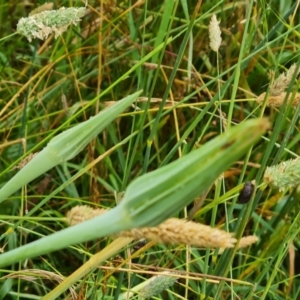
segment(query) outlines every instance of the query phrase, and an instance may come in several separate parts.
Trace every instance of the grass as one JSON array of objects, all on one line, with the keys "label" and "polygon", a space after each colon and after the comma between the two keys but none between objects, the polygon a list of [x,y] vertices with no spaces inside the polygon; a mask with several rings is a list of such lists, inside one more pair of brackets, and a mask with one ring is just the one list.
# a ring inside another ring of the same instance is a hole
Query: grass
[{"label": "grass", "polygon": [[[212,177],[214,184],[210,185],[189,204],[174,215],[180,219],[192,217],[193,221],[233,232],[237,238],[248,235],[256,235],[260,240],[252,246],[239,250],[235,248],[225,250],[179,245],[166,245],[149,241],[137,250],[133,248],[138,242],[128,238],[104,237],[70,245],[58,251],[45,253],[0,268],[0,299],[138,299],[138,292],[157,276],[176,277],[177,281],[163,287],[152,299],[300,299],[299,259],[300,237],[299,191],[295,188],[279,191],[263,185],[263,175],[267,167],[299,156],[299,109],[286,104],[276,108],[268,107],[266,102],[258,104],[255,97],[270,90],[269,83],[294,63],[299,64],[299,4],[294,1],[212,1],[89,1],[87,12],[78,26],[72,26],[55,40],[53,34],[43,41],[35,39],[30,43],[24,36],[14,34],[18,20],[37,7],[33,4],[24,7],[24,2],[0,0],[0,68],[0,189],[20,171],[14,169],[28,154],[40,151],[59,133],[82,123],[119,100],[142,90],[137,102],[120,115],[95,137],[74,157],[44,172],[5,199],[0,199],[0,246],[5,255],[57,232],[66,227],[64,215],[75,205],[88,205],[95,208],[114,209],[121,202],[122,194],[132,182],[144,183],[141,189],[147,186],[144,174],[161,169],[181,157],[199,150],[214,138],[249,119],[269,118],[272,127],[255,144],[218,179],[213,166],[220,166],[222,158],[212,162],[211,170],[196,176],[200,186],[205,178]],[[208,26],[213,13],[221,23],[222,43],[217,53],[209,48]],[[250,201],[243,205],[238,202],[238,195],[244,184],[254,179],[257,187]],[[54,8],[84,6],[84,1],[54,1]],[[168,214],[159,206],[154,212],[149,205],[149,221],[154,214],[162,218]],[[298,92],[299,80],[294,80],[287,90],[289,94]],[[226,154],[226,159],[234,161],[235,150]],[[254,134],[250,131],[244,137],[245,141]],[[122,222],[122,216],[114,216],[115,220]]]}]

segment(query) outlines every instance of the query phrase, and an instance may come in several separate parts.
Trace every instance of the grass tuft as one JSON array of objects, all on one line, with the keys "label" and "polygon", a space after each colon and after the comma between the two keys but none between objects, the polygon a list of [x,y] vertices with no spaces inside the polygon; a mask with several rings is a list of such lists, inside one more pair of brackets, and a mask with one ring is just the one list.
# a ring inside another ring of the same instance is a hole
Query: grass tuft
[{"label": "grass tuft", "polygon": [[[299,106],[300,100],[299,83],[299,34],[300,26],[299,1],[231,1],[227,0],[163,1],[50,1],[0,1],[0,267],[0,299],[95,299],[112,300],[137,299],[148,296],[154,299],[228,299],[300,300],[300,260],[299,165],[300,147]],[[148,242],[137,245],[142,238]]]}]

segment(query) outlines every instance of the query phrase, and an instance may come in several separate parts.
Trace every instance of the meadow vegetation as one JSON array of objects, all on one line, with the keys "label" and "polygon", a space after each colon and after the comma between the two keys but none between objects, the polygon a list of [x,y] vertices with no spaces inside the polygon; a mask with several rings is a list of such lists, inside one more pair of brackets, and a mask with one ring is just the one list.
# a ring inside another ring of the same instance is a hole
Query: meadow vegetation
[{"label": "meadow vegetation", "polygon": [[224,0],[162,1],[76,0],[30,1],[0,1],[0,287],[0,299],[121,299],[259,299],[300,300],[300,189],[299,71],[300,1],[285,0],[233,1]]}]

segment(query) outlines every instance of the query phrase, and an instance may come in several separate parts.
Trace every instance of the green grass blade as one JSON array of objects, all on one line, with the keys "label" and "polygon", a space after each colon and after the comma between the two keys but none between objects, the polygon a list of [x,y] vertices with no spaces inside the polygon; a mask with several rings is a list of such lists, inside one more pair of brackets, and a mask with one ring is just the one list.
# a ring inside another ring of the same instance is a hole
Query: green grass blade
[{"label": "green grass blade", "polygon": [[[173,215],[191,202],[197,196],[206,190],[214,181],[218,176],[240,157],[256,142],[269,126],[265,119],[247,121],[209,142],[200,148],[164,167],[140,177],[130,184],[120,205],[125,206],[130,212],[130,217],[136,221],[136,227],[149,226],[154,226],[162,222],[167,218]],[[247,134],[251,131],[251,135]]]},{"label": "green grass blade", "polygon": [[6,266],[22,260],[51,252],[65,247],[69,245],[84,242],[102,236],[110,235],[123,229],[125,230],[130,228],[130,223],[126,223],[126,218],[119,206],[118,206],[101,216],[82,223],[77,226],[67,228],[49,236],[40,239],[36,241],[8,252],[0,256],[0,266]]},{"label": "green grass blade", "polygon": [[69,129],[61,133],[52,139],[44,149],[39,153],[7,183],[0,191],[0,203],[5,200],[12,194],[32,180],[36,178],[55,166],[71,159],[75,156],[110,123],[121,113],[133,103],[141,93],[143,91],[139,91],[126,97],[118,102],[114,105],[104,110],[96,116],[92,117],[88,120]]}]

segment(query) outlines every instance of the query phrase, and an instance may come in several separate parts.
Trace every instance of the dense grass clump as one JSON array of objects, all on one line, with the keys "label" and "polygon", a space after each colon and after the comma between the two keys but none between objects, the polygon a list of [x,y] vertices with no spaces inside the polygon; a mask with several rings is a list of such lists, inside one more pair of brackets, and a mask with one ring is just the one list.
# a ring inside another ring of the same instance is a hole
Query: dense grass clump
[{"label": "dense grass clump", "polygon": [[0,251],[0,299],[300,299],[300,268],[299,151],[300,136],[299,119],[299,3],[295,1],[207,1],[71,1],[0,1]]}]

